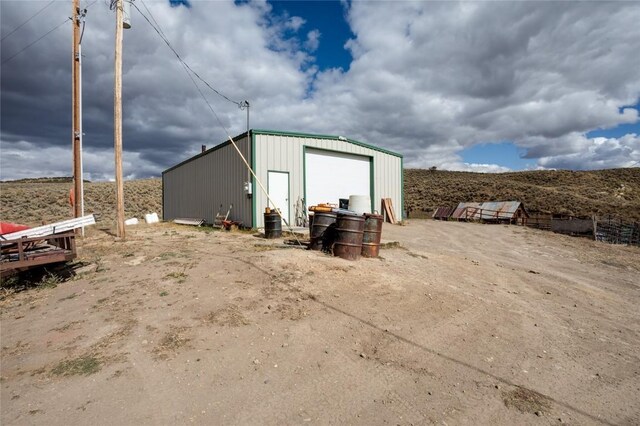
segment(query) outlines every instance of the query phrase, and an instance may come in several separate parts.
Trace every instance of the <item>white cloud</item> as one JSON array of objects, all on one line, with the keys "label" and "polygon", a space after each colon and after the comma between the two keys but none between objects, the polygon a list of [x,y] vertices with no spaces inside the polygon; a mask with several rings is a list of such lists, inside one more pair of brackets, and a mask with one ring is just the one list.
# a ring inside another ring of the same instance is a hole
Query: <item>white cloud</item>
[{"label": "white cloud", "polygon": [[629,167],[640,166],[640,136],[636,134],[627,134],[619,138],[610,138],[598,137],[589,139],[581,135],[574,135],[565,143],[572,146],[567,153],[540,157],[537,162],[542,166],[549,168],[582,170],[595,169],[602,169],[616,167]]},{"label": "white cloud", "polygon": [[443,167],[445,170],[462,171],[484,173],[499,173],[508,172],[512,170],[510,168],[494,164],[463,163],[455,163],[451,164],[444,164]]},{"label": "white cloud", "polygon": [[[461,156],[457,154],[448,147],[444,146],[432,145],[426,149],[419,155],[405,162],[405,166],[411,168],[428,168],[435,167],[439,170],[466,171],[473,172],[496,173],[512,171],[510,168],[495,164],[479,163],[469,163],[462,160]],[[450,142],[455,146],[455,141]]]},{"label": "white cloud", "polygon": [[[2,176],[9,176],[13,179],[40,177],[72,176],[72,162],[71,153],[68,148],[59,146],[50,146],[41,148],[24,140],[8,148],[3,145],[2,150]],[[94,181],[109,180],[113,179],[115,165],[113,149],[101,149],[89,148],[83,150],[83,178]],[[143,158],[139,152],[123,151],[123,175],[125,179],[134,179],[143,178],[154,174],[158,168],[156,164]],[[24,164],[31,164],[33,167],[23,167]],[[190,154],[195,155],[196,151]]]},{"label": "white cloud", "polygon": [[320,42],[320,38],[321,34],[319,30],[315,29],[313,30],[308,32],[307,34],[307,38],[305,42],[305,47],[308,51],[313,52],[317,50],[319,46]]},{"label": "white cloud", "polygon": [[[378,133],[386,136],[385,142],[406,153],[409,163],[419,163],[436,146],[445,163],[446,151],[451,154],[482,141],[512,140],[520,147],[533,148],[551,145],[560,146],[567,135],[639,121],[637,109],[627,109],[620,113],[619,106],[637,103],[640,92],[640,76],[634,70],[640,66],[640,59],[633,51],[640,32],[634,22],[640,18],[640,8],[636,5],[594,5],[546,3],[399,3],[353,2],[349,17],[356,37],[347,44],[355,58],[349,72],[331,80],[331,93],[341,93],[358,113],[347,115],[345,121],[359,116],[354,125],[369,127],[361,130],[364,136]],[[344,133],[359,130],[353,126]]]},{"label": "white cloud", "polygon": [[[353,2],[343,4],[354,38],[344,43],[354,59],[348,68],[319,70],[313,57],[321,32],[315,30],[304,32],[305,17],[275,16],[266,0],[239,4],[230,1],[192,2],[192,8],[170,7],[167,2],[146,2],[176,50],[201,76],[232,99],[251,101],[252,127],[340,134],[402,152],[407,166],[501,171],[496,164],[465,164],[459,151],[481,142],[512,141],[542,167],[593,168],[627,166],[638,154],[637,135],[599,141],[583,136],[588,130],[638,122],[638,110],[621,106],[637,104],[640,93],[640,58],[636,52],[640,33],[640,3],[511,2],[491,3],[409,2]],[[227,138],[175,58],[138,12],[132,9],[133,28],[124,33],[124,141],[129,160],[138,164],[136,176],[153,175],[196,152],[202,143],[210,146]],[[69,175],[70,166],[70,27],[64,26],[2,67],[2,152],[0,173],[3,179],[22,176],[25,170],[40,170],[42,174]],[[83,42],[85,151],[101,161],[87,159],[85,170],[93,176],[110,176],[112,157],[113,14],[100,0],[90,7]],[[60,1],[2,43],[2,60],[69,16],[68,4]],[[245,113],[199,84],[232,136],[245,131]],[[2,1],[3,34],[47,3]]]},{"label": "white cloud", "polygon": [[286,22],[286,26],[287,28],[292,30],[293,31],[298,31],[306,22],[306,20],[298,16],[294,16],[289,18]]}]

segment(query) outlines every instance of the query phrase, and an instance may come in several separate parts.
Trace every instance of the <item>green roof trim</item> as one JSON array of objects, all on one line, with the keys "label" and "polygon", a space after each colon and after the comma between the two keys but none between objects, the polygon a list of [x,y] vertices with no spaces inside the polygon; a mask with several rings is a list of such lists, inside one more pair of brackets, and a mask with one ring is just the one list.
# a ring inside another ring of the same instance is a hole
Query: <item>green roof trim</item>
[{"label": "green roof trim", "polygon": [[349,143],[373,150],[401,158],[403,158],[402,154],[372,145],[355,140],[335,135],[330,135],[314,134],[298,132],[278,131],[274,130],[256,129],[252,129],[251,132],[255,134],[279,136],[285,136],[320,139],[338,140],[345,141]]},{"label": "green roof trim", "polygon": [[[263,135],[286,136],[308,138],[323,139],[344,141],[352,144],[397,157],[403,160],[403,155],[395,152],[372,145],[355,140],[339,136],[333,135],[312,134],[308,133],[280,131],[260,129],[251,129],[249,133],[251,137],[250,141],[251,145],[252,168],[255,170],[255,159],[254,155],[255,145],[255,134]],[[187,159],[163,171],[163,175],[181,166],[210,153],[229,145],[231,142],[227,140],[205,151]],[[233,138],[234,143],[241,140],[247,136],[247,131]]]}]

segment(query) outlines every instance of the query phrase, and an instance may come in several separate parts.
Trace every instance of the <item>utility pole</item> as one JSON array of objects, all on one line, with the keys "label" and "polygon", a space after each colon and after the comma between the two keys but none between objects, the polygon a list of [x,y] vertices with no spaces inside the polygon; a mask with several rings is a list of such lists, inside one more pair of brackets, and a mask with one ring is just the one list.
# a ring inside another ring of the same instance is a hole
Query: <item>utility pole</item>
[{"label": "utility pole", "polygon": [[117,210],[116,215],[117,223],[117,237],[125,239],[124,210],[124,194],[122,172],[122,53],[123,31],[123,0],[115,0],[116,20],[115,48],[114,91],[114,135],[115,169],[116,192]]},{"label": "utility pole", "polygon": [[80,103],[80,74],[81,70],[80,65],[80,25],[82,16],[79,5],[79,0],[73,0],[72,11],[73,33],[72,77],[72,137],[73,159],[73,179],[74,183],[73,194],[73,199],[74,217],[81,217],[82,213],[82,203],[83,199],[82,188],[83,179],[82,172],[82,156],[81,149],[82,139]]}]

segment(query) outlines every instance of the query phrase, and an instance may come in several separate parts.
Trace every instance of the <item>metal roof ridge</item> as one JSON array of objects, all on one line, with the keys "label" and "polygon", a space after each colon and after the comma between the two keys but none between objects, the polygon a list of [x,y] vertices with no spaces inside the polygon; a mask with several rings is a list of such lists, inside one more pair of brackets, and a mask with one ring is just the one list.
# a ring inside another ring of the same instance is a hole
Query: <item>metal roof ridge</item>
[{"label": "metal roof ridge", "polygon": [[402,154],[383,148],[339,135],[311,134],[313,133],[295,132],[264,129],[251,129],[251,133],[260,134],[305,137],[309,137],[321,139],[327,139],[344,141],[370,149],[391,155],[401,158],[403,158]]},{"label": "metal roof ridge", "polygon": [[[265,129],[251,129],[248,131],[252,134],[257,134],[283,136],[306,137],[321,139],[337,140],[349,143],[401,158],[403,158],[402,154],[373,145],[338,135],[328,135],[299,132],[282,131]],[[162,172],[163,176],[166,173],[175,169],[198,158],[215,151],[231,143],[228,139],[204,151],[184,160]],[[247,135],[246,131],[232,138],[234,142],[243,138]]]}]

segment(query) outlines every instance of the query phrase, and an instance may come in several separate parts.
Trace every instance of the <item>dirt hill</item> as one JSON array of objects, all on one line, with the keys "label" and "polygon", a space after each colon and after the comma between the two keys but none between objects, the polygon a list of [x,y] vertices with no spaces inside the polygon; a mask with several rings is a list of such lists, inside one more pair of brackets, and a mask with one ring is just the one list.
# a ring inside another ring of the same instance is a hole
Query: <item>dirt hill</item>
[{"label": "dirt hill", "polygon": [[[490,201],[521,200],[530,212],[567,214],[576,216],[611,215],[627,220],[640,220],[640,168],[580,172],[562,171],[537,171],[493,174],[405,169],[405,205],[412,210],[412,218],[421,212],[430,211],[439,206],[454,206],[463,201]],[[0,220],[33,225],[69,218],[70,213],[68,196],[71,183],[69,178],[43,178],[0,183]],[[140,217],[151,212],[162,213],[162,197],[161,180],[157,178],[125,182],[125,207],[126,217]],[[111,182],[86,182],[85,187],[85,212],[95,212],[99,221],[113,221],[115,217],[115,184]]]},{"label": "dirt hill", "polygon": [[405,169],[405,206],[415,212],[430,211],[439,206],[454,206],[461,202],[501,201],[516,200],[522,201],[529,212],[548,214],[563,214],[576,216],[609,215],[627,220],[640,220],[640,168],[629,168],[592,171],[531,171],[494,174]]}]

